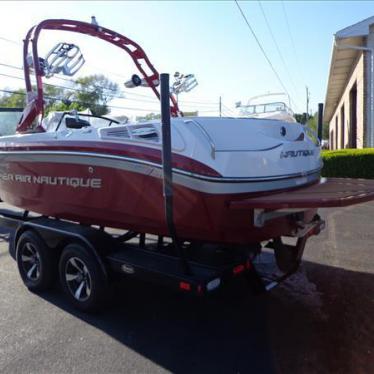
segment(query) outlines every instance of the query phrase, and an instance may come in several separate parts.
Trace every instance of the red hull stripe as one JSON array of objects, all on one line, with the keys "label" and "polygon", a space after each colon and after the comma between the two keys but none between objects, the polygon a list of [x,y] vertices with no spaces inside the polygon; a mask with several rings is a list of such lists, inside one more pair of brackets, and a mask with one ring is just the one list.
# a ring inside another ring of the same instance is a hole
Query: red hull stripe
[{"label": "red hull stripe", "polygon": [[[136,145],[122,144],[106,142],[62,141],[47,141],[49,142],[21,143],[23,144],[9,146],[0,142],[0,151],[10,152],[13,151],[59,151],[82,152],[88,152],[101,153],[111,155],[122,156],[157,163],[161,165],[162,161],[161,150]],[[185,156],[173,153],[173,167],[179,169],[204,176],[221,177],[222,175],[215,170],[200,162]]]}]

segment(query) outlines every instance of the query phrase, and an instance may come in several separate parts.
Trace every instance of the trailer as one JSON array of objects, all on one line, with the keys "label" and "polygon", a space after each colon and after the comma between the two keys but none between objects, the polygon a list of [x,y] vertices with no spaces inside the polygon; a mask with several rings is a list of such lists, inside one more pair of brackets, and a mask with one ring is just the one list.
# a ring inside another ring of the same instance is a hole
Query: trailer
[{"label": "trailer", "polygon": [[129,231],[123,232],[61,220],[52,217],[38,216],[28,212],[0,209],[0,225],[9,229],[12,233],[8,245],[13,249],[19,272],[25,286],[32,292],[41,292],[55,286],[57,279],[69,301],[77,308],[84,311],[94,310],[102,305],[108,294],[108,290],[119,277],[140,279],[169,287],[175,290],[200,296],[209,295],[237,277],[246,278],[251,289],[257,292],[266,292],[273,288],[293,274],[299,267],[306,240],[311,235],[317,234],[322,227],[323,221],[319,220],[292,246],[274,242],[269,245],[277,253],[277,246],[282,245],[282,253],[292,254],[293,260],[281,276],[270,279],[256,270],[256,258],[264,248],[260,244],[238,248],[217,246],[211,243],[204,243],[180,241],[178,245],[186,252],[187,272],[179,252],[171,238]]}]

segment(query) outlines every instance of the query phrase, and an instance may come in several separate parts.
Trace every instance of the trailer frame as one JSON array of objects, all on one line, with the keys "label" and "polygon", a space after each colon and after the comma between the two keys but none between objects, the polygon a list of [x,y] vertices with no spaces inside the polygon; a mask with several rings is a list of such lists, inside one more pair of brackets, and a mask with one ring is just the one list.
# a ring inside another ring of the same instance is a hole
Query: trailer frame
[{"label": "trailer frame", "polygon": [[[262,293],[270,290],[284,281],[298,270],[307,238],[311,235],[317,234],[323,226],[323,220],[316,221],[313,227],[303,239],[299,238],[297,244],[292,248],[299,257],[296,265],[277,278],[269,279],[257,271],[254,262],[256,253],[260,253],[262,247],[259,243],[245,248],[229,248],[207,243],[201,243],[179,242],[188,255],[186,259],[189,269],[187,274],[181,264],[179,254],[174,245],[172,240],[164,237],[129,231],[122,233],[118,231],[108,232],[104,227],[95,227],[49,217],[32,215],[28,211],[20,212],[0,208],[0,225],[10,229],[13,233],[8,246],[15,248],[15,258],[20,249],[19,242],[23,234],[32,232],[45,244],[56,265],[54,270],[56,277],[61,270],[58,264],[66,248],[73,244],[84,248],[85,255],[93,259],[99,267],[105,283],[109,286],[120,275],[129,278],[135,278],[157,284],[166,286],[172,289],[201,296],[209,294],[238,277],[246,277],[252,290]],[[85,310],[96,309],[97,305],[87,307],[75,302],[76,307]],[[275,250],[275,246],[269,243],[267,247]],[[32,291],[40,291],[27,285]]]}]

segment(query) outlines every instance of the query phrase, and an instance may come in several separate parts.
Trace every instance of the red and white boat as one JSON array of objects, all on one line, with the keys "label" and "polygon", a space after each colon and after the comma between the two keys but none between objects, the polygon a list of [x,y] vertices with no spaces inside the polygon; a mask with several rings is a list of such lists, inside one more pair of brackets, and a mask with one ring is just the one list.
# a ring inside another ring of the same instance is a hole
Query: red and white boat
[{"label": "red and white boat", "polygon": [[[161,121],[121,124],[108,118],[72,113],[57,113],[47,120],[43,118],[43,78],[50,73],[64,71],[70,73],[76,66],[61,65],[54,69],[39,58],[37,46],[40,33],[45,30],[61,30],[80,33],[99,38],[124,50],[130,54],[142,78],[132,76],[133,85],[146,85],[159,97],[158,85],[159,75],[140,46],[122,35],[95,24],[66,20],[46,20],[31,29],[26,37],[24,47],[24,64],[28,103],[17,129],[17,135],[0,137],[0,195],[2,200],[12,205],[44,215],[88,224],[127,229],[135,232],[168,235],[168,227],[165,221],[163,186]],[[300,124],[267,119],[202,117],[183,117],[173,96],[171,94],[171,129],[174,196],[174,221],[178,236],[184,240],[236,244],[250,244],[284,236],[305,236],[322,223],[316,214],[318,207],[346,205],[374,199],[374,183],[369,181],[331,180],[320,180],[321,163],[319,142]],[[35,72],[37,87],[34,92],[30,79],[31,66]]]}]

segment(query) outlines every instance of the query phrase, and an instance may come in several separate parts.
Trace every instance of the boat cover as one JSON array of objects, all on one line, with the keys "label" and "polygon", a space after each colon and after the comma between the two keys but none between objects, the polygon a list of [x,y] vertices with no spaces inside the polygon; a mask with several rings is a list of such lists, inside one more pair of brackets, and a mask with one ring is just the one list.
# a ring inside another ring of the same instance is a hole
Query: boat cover
[{"label": "boat cover", "polygon": [[364,202],[374,200],[374,180],[341,178],[322,178],[318,183],[292,191],[287,191],[259,197],[249,198],[241,200],[231,201],[230,208],[235,210],[264,209],[310,208],[327,207],[342,207]]}]

